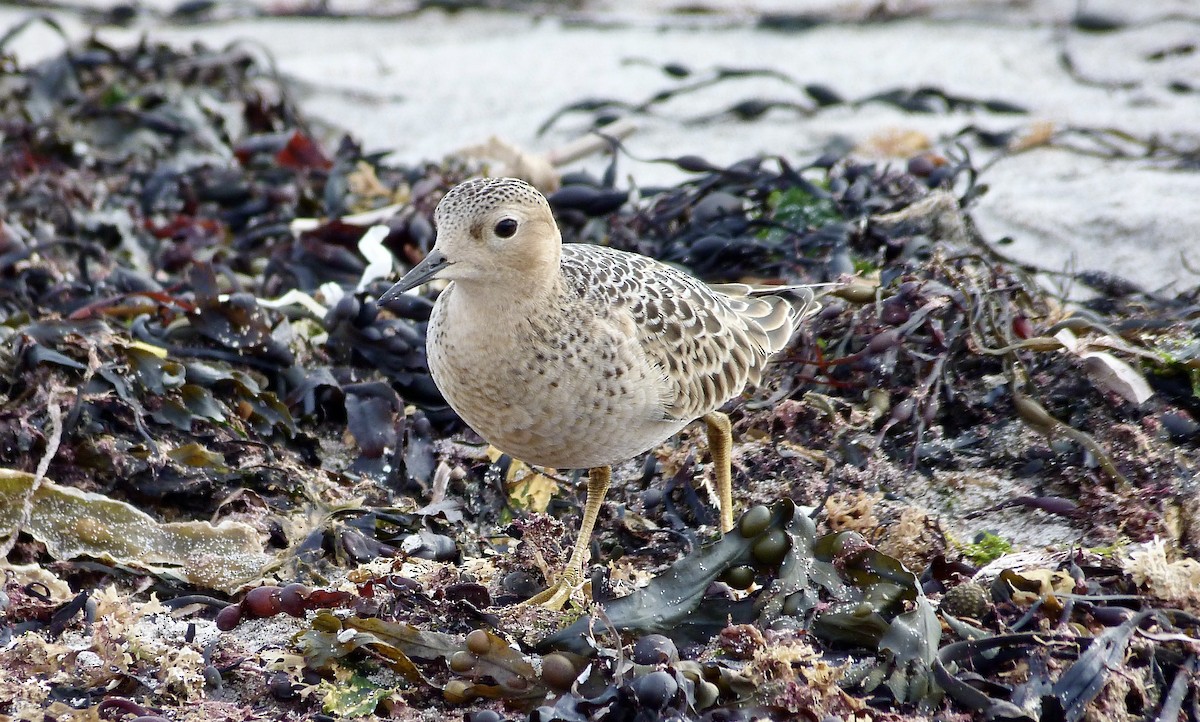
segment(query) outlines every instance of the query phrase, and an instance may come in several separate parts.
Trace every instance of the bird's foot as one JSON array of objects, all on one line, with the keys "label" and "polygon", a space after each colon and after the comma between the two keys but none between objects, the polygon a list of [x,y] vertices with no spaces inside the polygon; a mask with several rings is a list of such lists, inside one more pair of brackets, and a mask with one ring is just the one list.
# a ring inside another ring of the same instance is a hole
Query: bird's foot
[{"label": "bird's foot", "polygon": [[583,583],[581,570],[568,566],[561,574],[555,582],[546,589],[521,603],[521,606],[539,606],[556,611],[561,609],[570,599],[572,594],[581,587]]}]

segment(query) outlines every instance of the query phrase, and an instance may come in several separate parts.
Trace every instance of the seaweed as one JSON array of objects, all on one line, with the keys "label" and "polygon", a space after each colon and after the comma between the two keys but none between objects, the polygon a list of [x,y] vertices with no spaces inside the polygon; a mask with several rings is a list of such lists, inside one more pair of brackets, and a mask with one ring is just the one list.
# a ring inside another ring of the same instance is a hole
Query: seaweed
[{"label": "seaweed", "polygon": [[[1017,264],[974,228],[969,212],[996,157],[973,158],[965,143],[1001,155],[1049,143],[1112,156],[1180,158],[1179,149],[1095,129],[1052,129],[1031,138],[972,127],[895,165],[870,164],[837,147],[807,158],[760,156],[725,165],[698,155],[651,159],[683,174],[674,186],[642,187],[618,181],[624,127],[601,129],[611,164],[602,178],[537,162],[566,241],[603,243],[657,257],[712,282],[823,283],[823,309],[770,368],[764,387],[730,403],[741,516],[737,531],[715,540],[706,461],[690,434],[618,469],[593,543],[591,576],[563,614],[521,606],[565,559],[580,507],[575,476],[525,466],[466,431],[440,395],[425,362],[425,332],[437,290],[378,307],[393,266],[416,264],[433,243],[432,209],[449,188],[496,160],[520,168],[527,156],[500,140],[469,157],[408,167],[313,129],[270,64],[243,47],[177,49],[149,40],[120,49],[93,39],[29,68],[6,61],[0,97],[0,466],[4,580],[0,598],[0,714],[255,717],[467,715],[478,722],[522,715],[534,720],[992,717],[1022,719],[1195,717],[1200,351],[1196,288],[1171,295],[1106,275]],[[1018,114],[1019,104],[925,88],[890,89],[852,100],[835,88],[756,68],[696,68],[661,64],[669,85],[644,101],[580,100],[549,120],[658,112],[672,98],[750,77],[776,82],[791,96],[753,99],[686,122],[883,103],[909,112]],[[1086,303],[1049,291],[1047,282],[1083,284],[1100,292]],[[179,21],[217,10],[204,3],[176,9]]]}]

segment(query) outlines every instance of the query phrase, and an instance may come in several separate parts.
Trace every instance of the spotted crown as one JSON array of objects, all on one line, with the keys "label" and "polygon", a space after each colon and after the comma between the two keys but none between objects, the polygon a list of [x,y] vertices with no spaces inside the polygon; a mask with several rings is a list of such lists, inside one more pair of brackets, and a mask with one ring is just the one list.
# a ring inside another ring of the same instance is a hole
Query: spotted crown
[{"label": "spotted crown", "polygon": [[455,224],[475,219],[497,208],[513,205],[540,205],[549,210],[549,205],[542,194],[526,182],[513,178],[481,178],[467,181],[450,190],[439,203],[435,211],[435,222],[439,229],[450,231]]}]

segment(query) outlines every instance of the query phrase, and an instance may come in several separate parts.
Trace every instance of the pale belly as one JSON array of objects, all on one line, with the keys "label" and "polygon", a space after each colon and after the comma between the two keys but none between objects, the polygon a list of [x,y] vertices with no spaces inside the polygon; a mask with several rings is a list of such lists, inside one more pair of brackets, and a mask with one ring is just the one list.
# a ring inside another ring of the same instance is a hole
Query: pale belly
[{"label": "pale belly", "polygon": [[622,348],[622,338],[613,339],[601,329],[538,328],[531,338],[504,343],[506,330],[497,329],[491,344],[479,336],[488,332],[445,325],[443,314],[435,313],[429,329],[428,360],[433,379],[452,408],[474,430],[499,449],[529,464],[559,468],[589,468],[617,464],[655,447],[682,429],[690,420],[667,419],[663,412],[663,383],[660,370],[647,365],[634,348]]},{"label": "pale belly", "polygon": [[554,403],[544,394],[539,403],[537,388],[530,388],[528,397],[522,404],[486,406],[476,403],[480,395],[460,389],[445,395],[450,404],[469,426],[501,451],[530,464],[561,469],[590,468],[618,464],[657,446],[682,429],[687,422],[646,421],[631,414],[580,398],[562,403]]}]

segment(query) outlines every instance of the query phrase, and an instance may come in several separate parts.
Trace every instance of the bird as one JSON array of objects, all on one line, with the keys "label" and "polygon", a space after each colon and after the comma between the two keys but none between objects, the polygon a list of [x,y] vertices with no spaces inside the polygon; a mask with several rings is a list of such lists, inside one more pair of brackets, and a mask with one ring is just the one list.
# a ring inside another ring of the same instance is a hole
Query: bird
[{"label": "bird", "polygon": [[535,187],[515,178],[476,178],[453,187],[434,209],[435,241],[427,255],[377,300],[384,307],[409,290],[437,279],[449,282],[438,295],[427,325],[427,361],[435,385],[461,419],[494,447],[528,464],[554,469],[588,469],[587,495],[580,530],[565,568],[547,589],[524,603],[560,609],[581,582],[591,535],[611,479],[611,467],[657,447],[698,418],[706,425],[723,534],[733,529],[730,419],[718,409],[749,385],[759,383],[769,358],[786,346],[801,321],[819,308],[809,287],[756,287],[744,284],[709,285],[679,269],[642,255],[593,244],[564,242],[547,199]]}]

